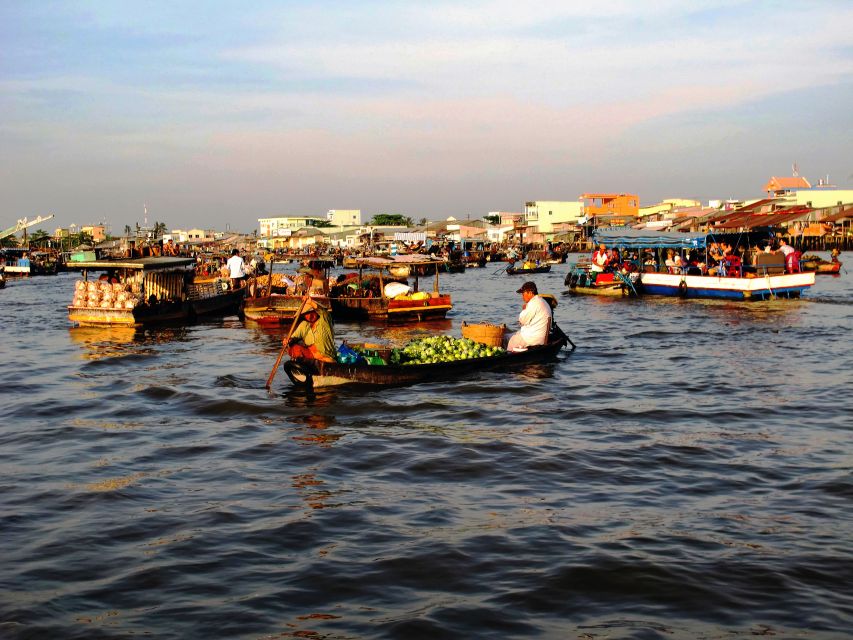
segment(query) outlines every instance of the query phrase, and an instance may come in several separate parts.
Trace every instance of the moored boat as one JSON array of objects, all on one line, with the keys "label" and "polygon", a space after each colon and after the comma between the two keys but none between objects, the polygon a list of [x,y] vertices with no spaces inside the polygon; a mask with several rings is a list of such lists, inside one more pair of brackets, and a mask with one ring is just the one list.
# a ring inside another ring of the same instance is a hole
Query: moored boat
[{"label": "moored boat", "polygon": [[[83,261],[75,263],[84,277],[76,283],[74,299],[68,309],[70,321],[81,326],[114,325],[135,326],[170,322],[191,321],[200,316],[238,310],[240,302],[245,294],[245,288],[233,290],[225,279],[210,283],[195,283],[193,277],[195,260],[191,258],[151,257],[128,259]],[[100,280],[88,280],[91,271],[106,272]]]}]

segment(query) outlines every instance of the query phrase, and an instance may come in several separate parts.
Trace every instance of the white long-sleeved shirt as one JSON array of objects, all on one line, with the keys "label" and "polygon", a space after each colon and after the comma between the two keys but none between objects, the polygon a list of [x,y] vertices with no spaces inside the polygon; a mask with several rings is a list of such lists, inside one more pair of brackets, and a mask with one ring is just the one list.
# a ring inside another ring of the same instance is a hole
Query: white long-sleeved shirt
[{"label": "white long-sleeved shirt", "polygon": [[541,345],[546,343],[550,326],[550,322],[552,317],[551,308],[547,301],[539,295],[536,295],[529,300],[524,308],[519,315],[519,321],[521,325],[519,333],[524,340],[527,346]]}]

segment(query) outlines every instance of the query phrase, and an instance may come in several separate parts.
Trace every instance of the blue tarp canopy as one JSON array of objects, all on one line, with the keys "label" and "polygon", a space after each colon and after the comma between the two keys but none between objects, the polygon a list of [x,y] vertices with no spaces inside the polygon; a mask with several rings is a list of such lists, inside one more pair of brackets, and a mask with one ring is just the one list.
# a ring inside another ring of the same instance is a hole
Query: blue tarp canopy
[{"label": "blue tarp canopy", "polygon": [[635,249],[658,248],[693,249],[705,248],[706,242],[706,233],[665,232],[624,228],[612,228],[610,229],[599,229],[594,232],[593,239],[596,244],[602,243],[609,247],[613,246],[623,248]]}]

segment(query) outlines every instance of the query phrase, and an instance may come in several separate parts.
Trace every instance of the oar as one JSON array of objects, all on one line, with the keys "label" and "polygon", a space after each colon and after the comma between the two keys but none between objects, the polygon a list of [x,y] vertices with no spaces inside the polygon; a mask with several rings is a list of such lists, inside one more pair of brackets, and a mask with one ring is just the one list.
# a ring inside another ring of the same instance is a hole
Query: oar
[{"label": "oar", "polygon": [[284,340],[283,344],[274,366],[268,378],[266,385],[266,389],[270,389],[274,378],[288,346],[288,343],[298,323],[303,310],[308,300],[308,296],[304,296],[301,304],[295,316],[288,332],[287,336]]}]

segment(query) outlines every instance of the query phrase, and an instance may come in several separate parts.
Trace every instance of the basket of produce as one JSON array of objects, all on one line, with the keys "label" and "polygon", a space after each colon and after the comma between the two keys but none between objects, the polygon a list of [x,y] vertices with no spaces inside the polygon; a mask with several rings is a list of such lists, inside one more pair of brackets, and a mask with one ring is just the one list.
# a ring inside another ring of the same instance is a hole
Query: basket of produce
[{"label": "basket of produce", "polygon": [[463,322],[461,328],[462,336],[486,345],[496,347],[501,347],[506,329],[506,324],[496,325],[488,323],[470,324]]}]

